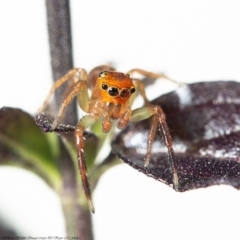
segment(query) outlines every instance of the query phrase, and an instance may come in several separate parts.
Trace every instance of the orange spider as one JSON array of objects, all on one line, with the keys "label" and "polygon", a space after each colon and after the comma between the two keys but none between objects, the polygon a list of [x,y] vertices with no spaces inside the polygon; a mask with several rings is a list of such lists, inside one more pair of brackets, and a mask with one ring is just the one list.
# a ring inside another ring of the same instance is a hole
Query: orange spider
[{"label": "orange spider", "polygon": [[[42,106],[38,111],[42,111],[46,106],[51,96],[57,88],[67,81],[71,82],[71,88],[69,92],[64,98],[58,112],[52,125],[52,131],[57,125],[59,120],[69,103],[77,96],[80,108],[88,114],[81,118],[75,129],[75,139],[77,150],[78,165],[82,181],[83,188],[91,210],[94,213],[94,208],[91,195],[91,192],[87,176],[87,171],[84,153],[84,143],[83,132],[100,118],[102,119],[102,129],[104,133],[108,133],[111,128],[111,120],[118,120],[117,127],[122,130],[129,122],[137,122],[148,118],[152,116],[152,123],[150,127],[148,138],[147,154],[145,160],[145,168],[150,164],[151,152],[154,138],[158,126],[162,133],[165,145],[168,151],[168,157],[173,174],[173,185],[174,189],[178,189],[178,177],[176,165],[174,159],[174,155],[171,136],[166,122],[165,115],[160,106],[151,105],[146,97],[144,85],[139,79],[131,78],[130,75],[137,73],[154,79],[166,76],[149,72],[139,69],[133,69],[127,73],[118,72],[108,66],[100,66],[94,69],[100,74],[94,78],[89,78],[85,69],[81,68],[75,68],[71,70],[65,75],[55,82]],[[143,107],[133,110],[131,106],[136,95],[136,89],[142,97],[145,103]],[[92,90],[91,97],[89,97],[88,90],[88,86]]]}]

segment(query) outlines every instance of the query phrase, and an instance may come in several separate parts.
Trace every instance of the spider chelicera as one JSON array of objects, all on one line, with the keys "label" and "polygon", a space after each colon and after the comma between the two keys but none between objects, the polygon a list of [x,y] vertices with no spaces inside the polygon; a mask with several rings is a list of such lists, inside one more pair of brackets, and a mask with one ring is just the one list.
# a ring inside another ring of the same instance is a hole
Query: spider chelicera
[{"label": "spider chelicera", "polygon": [[[168,158],[173,174],[173,185],[174,189],[178,189],[178,177],[176,165],[174,159],[174,153],[172,145],[172,141],[166,121],[165,115],[160,106],[155,105],[151,105],[146,96],[144,84],[141,80],[130,77],[134,72],[154,79],[165,77],[165,75],[157,74],[140,69],[133,69],[126,73],[118,72],[111,67],[107,66],[100,66],[94,69],[99,74],[94,79],[90,81],[86,70],[82,68],[75,68],[71,70],[65,75],[55,82],[42,106],[38,111],[42,111],[47,105],[50,98],[54,91],[64,83],[68,81],[71,86],[70,90],[63,99],[62,103],[53,123],[51,129],[55,129],[62,114],[73,98],[77,96],[80,108],[87,114],[81,118],[76,127],[74,132],[77,151],[77,155],[79,170],[81,176],[83,188],[91,211],[94,212],[94,208],[91,195],[91,192],[87,176],[87,171],[84,153],[84,141],[83,134],[86,129],[95,123],[97,119],[101,118],[102,122],[102,131],[107,134],[111,128],[111,121],[116,120],[118,129],[122,129],[130,122],[137,122],[152,117],[152,122],[149,133],[147,151],[145,161],[145,168],[150,164],[151,152],[154,138],[158,127],[161,132],[168,152]],[[131,107],[137,92],[140,94],[144,101],[144,106],[133,110]],[[88,88],[91,88],[91,97],[88,93]]]}]

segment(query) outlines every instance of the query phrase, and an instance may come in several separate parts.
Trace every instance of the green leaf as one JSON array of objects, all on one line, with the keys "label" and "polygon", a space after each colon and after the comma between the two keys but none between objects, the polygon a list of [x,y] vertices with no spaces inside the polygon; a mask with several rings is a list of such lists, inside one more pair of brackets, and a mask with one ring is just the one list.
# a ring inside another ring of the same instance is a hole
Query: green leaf
[{"label": "green leaf", "polygon": [[[0,142],[2,146],[0,154],[1,158],[0,160],[0,164],[6,164],[3,153],[5,149],[5,151],[10,151],[11,155],[10,162],[8,160],[8,164],[13,164],[22,167],[26,167],[30,170],[34,171],[42,177],[49,183],[56,188],[59,188],[60,181],[60,177],[56,160],[56,156],[58,152],[57,149],[56,139],[52,136],[48,136],[36,125],[34,120],[32,116],[25,112],[19,109],[5,107],[0,110]],[[17,158],[13,159],[12,156],[13,152],[19,156],[20,156],[21,160]]]}]

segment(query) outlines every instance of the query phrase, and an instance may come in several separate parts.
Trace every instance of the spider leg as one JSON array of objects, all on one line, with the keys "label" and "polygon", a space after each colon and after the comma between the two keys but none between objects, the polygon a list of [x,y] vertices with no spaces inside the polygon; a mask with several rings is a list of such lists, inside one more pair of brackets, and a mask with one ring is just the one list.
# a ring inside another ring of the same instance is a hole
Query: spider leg
[{"label": "spider leg", "polygon": [[[70,72],[62,78],[57,81],[61,82],[56,86],[60,86],[63,82],[68,80],[70,75],[75,78],[74,80],[75,82],[68,93],[64,98],[61,105],[59,110],[52,125],[52,131],[56,127],[59,119],[68,105],[72,101],[75,96],[78,96],[78,102],[81,108],[86,112],[88,112],[89,104],[89,98],[87,84],[86,80],[87,78],[85,70],[81,69],[78,69],[79,72],[73,71],[75,72]],[[81,177],[83,188],[91,210],[94,214],[94,208],[91,196],[91,192],[88,180],[87,174],[87,170],[84,152],[84,139],[83,134],[84,130],[93,124],[96,120],[96,115],[87,115],[81,118],[75,129],[75,139],[77,151],[77,155],[79,172]],[[84,80],[79,80],[80,76],[80,72],[83,79]],[[56,87],[54,90],[55,91]]]},{"label": "spider leg", "polygon": [[[145,85],[144,84],[141,80],[137,79],[134,78],[133,80],[133,84],[134,84],[139,93],[142,97],[144,101],[144,105],[150,105],[150,103],[146,95],[145,89]],[[133,101],[135,97],[134,94],[132,98],[130,98],[130,103],[132,106]]]},{"label": "spider leg", "polygon": [[87,75],[86,70],[85,70],[81,68],[76,68],[72,69],[66,74],[62,77],[56,81],[55,82],[49,92],[41,107],[38,109],[37,113],[39,113],[43,111],[46,107],[50,99],[50,98],[57,88],[59,88],[61,85],[70,80],[71,82],[72,80],[72,84],[77,81],[80,80],[86,81],[87,79]]},{"label": "spider leg", "polygon": [[[140,79],[134,78],[132,80],[135,86],[139,93],[142,97],[144,101],[144,105],[146,106],[150,105],[150,103],[146,95],[145,89],[145,85],[144,84]],[[128,71],[132,74],[133,72],[137,72],[142,74],[142,75],[150,77],[155,79],[158,78],[165,78],[169,80],[175,82],[173,83],[177,83],[176,81],[172,80],[171,80],[166,76],[163,74],[157,74],[153,73],[138,69],[137,70],[142,71],[140,72],[136,71],[136,70],[137,69],[132,69],[134,70]],[[129,102],[131,106],[136,96],[136,94],[133,94]],[[151,75],[148,75],[149,74]]]},{"label": "spider leg", "polygon": [[132,113],[132,109],[130,107],[128,108],[127,108],[125,112],[119,119],[117,127],[120,129],[122,129],[128,124],[130,117]]},{"label": "spider leg", "polygon": [[78,98],[79,104],[83,110],[87,112],[88,110],[88,106],[89,100],[87,88],[87,82],[82,80],[79,80],[73,85],[69,92],[64,98],[58,112],[52,125],[51,129],[54,130],[58,123],[58,121],[62,115],[66,108],[73,99],[74,97],[78,95]]},{"label": "spider leg", "polygon": [[75,138],[77,150],[77,155],[79,172],[81,177],[82,183],[86,198],[87,198],[89,206],[93,214],[95,211],[91,195],[91,191],[90,186],[88,180],[86,163],[85,159],[84,148],[84,139],[83,134],[84,130],[93,124],[96,120],[95,116],[89,115],[85,115],[87,116],[82,117],[76,127],[75,132]]},{"label": "spider leg", "polygon": [[151,105],[134,110],[133,111],[129,121],[132,122],[140,121],[148,118],[152,116],[152,122],[148,137],[148,144],[146,157],[145,162],[145,167],[149,167],[148,166],[150,162],[152,147],[154,138],[156,134],[157,126],[159,126],[159,129],[162,133],[165,145],[168,151],[168,157],[169,161],[173,174],[173,185],[174,189],[178,189],[178,178],[177,167],[174,158],[174,153],[172,144],[172,140],[166,121],[165,115],[162,110],[161,107],[155,105]]},{"label": "spider leg", "polygon": [[170,78],[164,74],[160,74],[151,72],[141,69],[135,68],[136,69],[132,69],[126,73],[129,73],[127,74],[133,75],[133,73],[137,73],[142,75],[153,79],[164,78],[168,80],[177,84],[182,84]]}]

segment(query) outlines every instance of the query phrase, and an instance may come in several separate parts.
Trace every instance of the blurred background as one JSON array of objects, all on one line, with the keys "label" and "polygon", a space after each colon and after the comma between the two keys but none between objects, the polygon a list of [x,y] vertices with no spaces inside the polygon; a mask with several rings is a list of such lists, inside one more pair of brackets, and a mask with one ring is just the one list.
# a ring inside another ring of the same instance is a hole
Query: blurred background
[{"label": "blurred background", "polygon": [[[136,67],[156,72],[163,72],[171,78],[181,82],[191,82],[215,80],[240,80],[239,64],[240,60],[240,2],[236,0],[212,0],[192,1],[184,0],[116,1],[112,0],[84,1],[70,0],[71,11],[74,63],[74,67],[82,67],[88,70],[100,64],[112,63],[118,70],[124,72]],[[102,177],[94,193],[96,213],[93,217],[95,239],[113,240],[124,239],[208,239],[239,239],[240,235],[236,216],[240,215],[240,192],[228,186],[218,186],[181,193],[175,192],[167,186],[147,177],[123,164],[113,168]],[[52,78],[48,40],[45,1],[18,0],[0,0],[0,106],[19,107],[33,115],[41,104],[52,84]],[[28,172],[7,167],[0,167],[0,218],[8,224],[15,224],[21,236],[64,236],[64,223],[58,199],[42,181]],[[157,86],[148,90],[152,97],[179,87],[164,80],[158,81]]]}]

